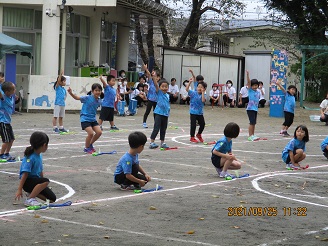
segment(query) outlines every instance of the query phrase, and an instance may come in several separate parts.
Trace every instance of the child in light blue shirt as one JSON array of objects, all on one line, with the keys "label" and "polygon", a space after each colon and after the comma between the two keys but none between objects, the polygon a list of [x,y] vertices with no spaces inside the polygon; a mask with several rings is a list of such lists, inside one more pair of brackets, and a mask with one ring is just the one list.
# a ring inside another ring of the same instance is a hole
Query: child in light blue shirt
[{"label": "child in light blue shirt", "polygon": [[321,150],[323,151],[323,155],[328,159],[328,135],[323,141],[321,144]]},{"label": "child in light blue shirt", "polygon": [[286,137],[290,136],[287,132],[288,128],[292,125],[294,118],[295,100],[296,88],[294,85],[290,85],[287,90],[287,92],[284,88],[280,83],[279,79],[276,83],[278,87],[282,90],[285,95],[284,114],[285,119],[283,124],[282,125],[282,129],[280,132],[281,135]]},{"label": "child in light blue shirt", "polygon": [[257,79],[254,79],[250,80],[248,71],[246,71],[247,77],[247,81],[248,93],[249,101],[246,109],[249,120],[249,126],[248,130],[249,134],[248,141],[255,141],[259,139],[260,138],[255,135],[255,127],[257,119],[258,106],[260,97],[260,92],[256,89],[258,89],[259,83]]},{"label": "child in light blue shirt", "polygon": [[120,185],[122,190],[139,189],[144,186],[147,182],[151,181],[151,177],[146,173],[139,163],[138,155],[142,152],[147,141],[147,138],[145,134],[141,132],[134,132],[129,135],[128,139],[130,147],[129,151],[124,154],[119,161],[116,167],[114,174],[114,182]]},{"label": "child in light blue shirt", "polygon": [[[201,135],[205,127],[205,120],[203,114],[203,109],[205,101],[205,93],[207,86],[208,85],[204,82],[199,82],[196,90],[190,90],[190,86],[192,82],[192,79],[190,79],[188,84],[186,87],[186,92],[187,90],[189,97],[190,95],[190,142],[193,143],[204,142],[202,135]],[[195,138],[196,124],[198,121],[199,127],[197,135],[196,134],[197,139]]]},{"label": "child in light blue shirt", "polygon": [[164,143],[166,131],[168,123],[168,119],[170,112],[169,94],[167,93],[169,86],[169,84],[164,78],[158,81],[157,80],[157,79],[154,80],[154,84],[156,88],[157,96],[157,104],[155,109],[154,112],[155,117],[154,122],[154,127],[150,138],[151,142],[149,148],[152,149],[159,147],[155,142],[155,138],[160,130],[160,134],[161,148],[169,148],[165,142]]},{"label": "child in light blue shirt", "polygon": [[72,89],[68,87],[68,93],[76,100],[80,100],[83,105],[80,114],[80,119],[82,130],[84,130],[88,133],[85,141],[85,145],[84,152],[90,154],[95,152],[93,145],[96,140],[102,135],[102,131],[96,119],[97,108],[101,105],[102,100],[100,99],[102,88],[99,83],[94,83],[91,88],[91,95],[83,96],[78,96],[72,93]]}]

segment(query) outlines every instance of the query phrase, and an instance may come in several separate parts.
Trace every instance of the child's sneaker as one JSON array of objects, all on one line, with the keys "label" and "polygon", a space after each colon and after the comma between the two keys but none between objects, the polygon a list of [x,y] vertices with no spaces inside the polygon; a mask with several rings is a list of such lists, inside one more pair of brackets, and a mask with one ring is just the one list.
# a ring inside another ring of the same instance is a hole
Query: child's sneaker
[{"label": "child's sneaker", "polygon": [[59,129],[57,127],[52,130],[56,133],[59,133]]},{"label": "child's sneaker", "polygon": [[249,141],[254,141],[253,136],[254,135],[250,136],[246,139]]},{"label": "child's sneaker", "polygon": [[92,152],[92,153],[96,152],[96,151],[92,144],[90,144],[89,148]]},{"label": "child's sneaker", "polygon": [[111,130],[119,130],[119,128],[114,125],[112,127],[111,125]]},{"label": "child's sneaker", "polygon": [[199,140],[199,141],[203,143],[204,141],[201,135],[202,134],[197,134],[196,136]]},{"label": "child's sneaker", "polygon": [[220,174],[220,178],[232,177],[231,176],[231,175],[227,172],[222,171]]},{"label": "child's sneaker", "polygon": [[93,153],[93,150],[89,148],[84,148],[84,153],[91,154]]},{"label": "child's sneaker", "polygon": [[158,148],[159,147],[156,143],[152,142],[152,144],[151,142],[149,148],[152,149]]},{"label": "child's sneaker", "polygon": [[120,189],[123,190],[133,190],[134,188],[134,186],[132,185],[127,185],[121,184],[120,187],[121,185]]},{"label": "child's sneaker", "polygon": [[161,145],[161,149],[162,148],[166,149],[170,147],[165,143],[162,143]]},{"label": "child's sneaker", "polygon": [[59,132],[69,132],[64,128],[60,129],[59,128]]},{"label": "child's sneaker", "polygon": [[285,131],[281,134],[285,137],[289,137],[291,135],[286,132],[288,131]]},{"label": "child's sneaker", "polygon": [[286,164],[286,169],[291,169],[291,163],[287,163],[289,164]]},{"label": "child's sneaker", "polygon": [[24,203],[25,206],[41,206],[42,204],[38,202],[35,198],[28,198],[30,199],[26,199]]},{"label": "child's sneaker", "polygon": [[145,121],[143,124],[144,129],[145,128],[149,128],[148,127],[146,123]]},{"label": "child's sneaker", "polygon": [[191,137],[190,140],[191,143],[199,143],[199,142],[195,137]]},{"label": "child's sneaker", "polygon": [[328,160],[328,152],[323,152],[323,154]]},{"label": "child's sneaker", "polygon": [[253,141],[259,140],[261,138],[255,135],[253,135]]},{"label": "child's sneaker", "polygon": [[103,128],[101,124],[100,127],[101,131],[103,131]]}]

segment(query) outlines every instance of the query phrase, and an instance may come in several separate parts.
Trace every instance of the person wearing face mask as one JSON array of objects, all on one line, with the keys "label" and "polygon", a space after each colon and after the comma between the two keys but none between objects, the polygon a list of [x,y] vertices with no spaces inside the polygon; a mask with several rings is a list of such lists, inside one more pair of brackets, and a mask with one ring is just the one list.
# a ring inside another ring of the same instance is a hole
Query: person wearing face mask
[{"label": "person wearing face mask", "polygon": [[258,89],[260,93],[259,107],[260,107],[264,108],[265,106],[266,100],[264,99],[265,93],[265,88],[263,88],[263,82],[261,81],[259,81],[259,87]]},{"label": "person wearing face mask", "polygon": [[249,101],[248,92],[248,88],[246,84],[245,86],[243,86],[240,90],[239,97],[238,108],[245,108],[247,105]]},{"label": "person wearing face mask", "polygon": [[224,100],[224,106],[227,107],[227,103],[229,103],[231,108],[235,107],[236,97],[236,90],[233,86],[233,84],[231,80],[228,80],[226,83],[226,87],[224,89],[223,102]]},{"label": "person wearing face mask", "polygon": [[326,127],[328,124],[328,93],[327,91],[326,98],[321,102],[320,106],[321,110],[319,111],[321,111],[320,120],[321,122],[325,122]]},{"label": "person wearing face mask", "polygon": [[210,97],[210,102],[213,108],[214,104],[215,106],[219,106],[220,96],[220,92],[218,88],[218,84],[216,83],[215,82],[212,86],[212,90],[211,90],[209,95]]}]

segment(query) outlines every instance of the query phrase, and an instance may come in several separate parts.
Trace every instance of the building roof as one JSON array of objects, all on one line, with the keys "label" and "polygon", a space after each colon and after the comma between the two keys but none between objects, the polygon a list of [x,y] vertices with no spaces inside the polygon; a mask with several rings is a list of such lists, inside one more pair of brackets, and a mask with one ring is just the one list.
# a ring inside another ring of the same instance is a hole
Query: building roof
[{"label": "building roof", "polygon": [[22,55],[29,56],[27,57],[31,58],[32,49],[32,45],[27,44],[13,38],[2,33],[0,33],[0,60],[5,54],[10,53],[19,53]]},{"label": "building roof", "polygon": [[147,15],[153,16],[157,18],[166,18],[171,15],[175,12],[171,9],[162,4],[157,3],[151,0],[117,0],[117,4],[118,6],[122,6],[131,10],[132,12]]}]

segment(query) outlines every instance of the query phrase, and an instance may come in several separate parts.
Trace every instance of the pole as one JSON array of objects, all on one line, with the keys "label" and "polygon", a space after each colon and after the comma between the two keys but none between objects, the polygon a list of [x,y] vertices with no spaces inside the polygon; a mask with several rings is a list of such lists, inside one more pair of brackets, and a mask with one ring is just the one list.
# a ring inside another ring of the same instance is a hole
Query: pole
[{"label": "pole", "polygon": [[301,79],[301,85],[300,92],[301,90],[300,101],[300,107],[303,107],[303,96],[304,88],[305,72],[305,63],[306,61],[305,50],[302,50],[302,64]]},{"label": "pole", "polygon": [[67,7],[65,6],[63,10],[62,19],[62,27],[61,44],[60,62],[60,69],[59,74],[60,72],[65,70],[65,58],[66,40],[66,34],[67,12]]}]

